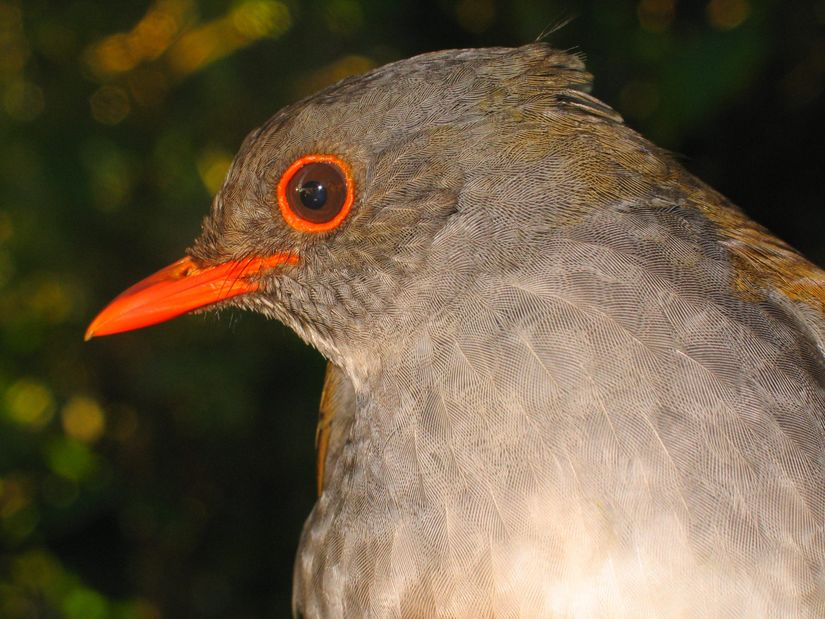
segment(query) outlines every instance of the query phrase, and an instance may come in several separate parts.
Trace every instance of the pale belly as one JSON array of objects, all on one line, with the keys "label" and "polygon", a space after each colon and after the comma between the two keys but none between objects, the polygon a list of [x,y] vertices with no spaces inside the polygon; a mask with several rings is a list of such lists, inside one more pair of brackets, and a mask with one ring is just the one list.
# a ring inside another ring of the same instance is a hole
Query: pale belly
[{"label": "pale belly", "polygon": [[747,555],[720,547],[716,553],[697,548],[697,539],[675,511],[635,522],[622,522],[599,506],[570,496],[567,501],[548,502],[537,496],[520,504],[520,513],[479,510],[475,521],[458,507],[405,515],[389,512],[369,523],[351,521],[346,509],[333,512],[322,498],[306,525],[295,568],[295,605],[306,618],[372,617],[381,618],[474,618],[617,617],[818,617],[825,607],[822,589],[803,577],[803,556],[790,549]]}]

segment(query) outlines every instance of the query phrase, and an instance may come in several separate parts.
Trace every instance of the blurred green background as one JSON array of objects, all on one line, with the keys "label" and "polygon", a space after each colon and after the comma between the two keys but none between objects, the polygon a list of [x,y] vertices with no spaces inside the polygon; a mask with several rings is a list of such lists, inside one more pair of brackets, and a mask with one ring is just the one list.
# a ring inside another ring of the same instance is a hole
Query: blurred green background
[{"label": "blurred green background", "polygon": [[557,46],[585,51],[596,78],[595,94],[620,110],[630,124],[682,157],[684,164],[821,264],[825,261],[822,148],[825,143],[825,0],[594,1],[442,0],[438,2],[366,0],[133,0],[121,2],[1,0],[0,13],[0,618],[286,617],[289,606],[292,562],[301,525],[314,500],[313,435],[324,361],[281,325],[241,313],[190,317],[139,332],[82,343],[84,327],[102,305],[130,283],[183,255],[242,137],[281,106],[349,74],[419,52],[452,47],[521,44],[573,16],[573,21],[549,38]]}]

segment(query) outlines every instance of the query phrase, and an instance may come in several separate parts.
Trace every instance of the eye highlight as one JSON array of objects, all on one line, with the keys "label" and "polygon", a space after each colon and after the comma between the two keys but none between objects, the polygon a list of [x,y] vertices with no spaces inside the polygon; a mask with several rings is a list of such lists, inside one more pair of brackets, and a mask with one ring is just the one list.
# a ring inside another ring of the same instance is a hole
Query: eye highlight
[{"label": "eye highlight", "polygon": [[308,155],[298,159],[290,165],[280,178],[277,187],[277,198],[280,211],[287,224],[300,232],[322,232],[335,229],[347,216],[354,200],[354,186],[349,166],[336,155]]}]

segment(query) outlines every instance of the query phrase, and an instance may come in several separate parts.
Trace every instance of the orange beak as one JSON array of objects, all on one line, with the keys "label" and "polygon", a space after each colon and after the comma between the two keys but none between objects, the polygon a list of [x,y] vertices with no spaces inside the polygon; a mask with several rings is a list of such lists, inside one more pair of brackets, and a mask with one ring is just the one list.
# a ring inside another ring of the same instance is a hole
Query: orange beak
[{"label": "orange beak", "polygon": [[291,254],[281,253],[266,257],[231,261],[213,266],[199,268],[192,259],[186,257],[168,266],[127,289],[112,301],[90,324],[85,334],[85,341],[95,336],[113,334],[152,325],[171,319],[187,312],[213,304],[258,289],[258,282],[248,278],[258,273],[279,265],[297,263],[297,257]]}]

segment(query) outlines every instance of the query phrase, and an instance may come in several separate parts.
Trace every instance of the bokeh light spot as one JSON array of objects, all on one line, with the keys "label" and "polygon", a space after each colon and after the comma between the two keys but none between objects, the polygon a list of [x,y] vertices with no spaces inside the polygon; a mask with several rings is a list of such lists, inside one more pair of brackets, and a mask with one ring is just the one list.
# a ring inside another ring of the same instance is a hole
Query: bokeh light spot
[{"label": "bokeh light spot", "polygon": [[91,192],[95,206],[102,211],[110,211],[118,209],[126,201],[130,198],[135,182],[137,173],[135,160],[128,153],[114,143],[107,140],[95,139],[89,139],[83,145],[81,151],[81,159],[87,169]]},{"label": "bokeh light spot", "polygon": [[19,7],[9,2],[0,2],[0,76],[18,74],[23,68],[30,55],[30,49],[24,34],[22,13]]},{"label": "bokeh light spot", "polygon": [[711,0],[706,7],[706,12],[709,24],[714,28],[720,30],[730,30],[736,28],[746,20],[750,13],[750,7],[747,0]]},{"label": "bokeh light spot", "polygon": [[18,475],[12,475],[4,480],[0,489],[0,518],[7,519],[11,517],[19,511],[27,507],[31,501],[31,494],[30,490],[32,485],[29,480]]},{"label": "bokeh light spot", "polygon": [[221,187],[232,160],[231,154],[223,150],[211,149],[207,149],[198,157],[197,164],[199,175],[204,185],[211,195],[215,195]]},{"label": "bokeh light spot", "polygon": [[18,424],[34,429],[38,429],[44,426],[51,419],[55,410],[55,403],[52,393],[46,385],[38,381],[23,377],[8,388],[5,395],[5,410],[8,417]]},{"label": "bokeh light spot", "polygon": [[44,97],[41,88],[35,84],[22,80],[18,80],[7,86],[3,96],[3,106],[7,114],[12,118],[19,121],[31,121],[38,117],[42,112],[44,108]]},{"label": "bokeh light spot", "polygon": [[104,597],[98,593],[90,589],[83,587],[77,587],[70,592],[63,601],[63,609],[68,619],[103,619],[109,616],[109,612],[108,603]]},{"label": "bokeh light spot", "polygon": [[90,397],[82,396],[75,396],[66,404],[61,412],[62,424],[66,434],[80,441],[87,443],[94,442],[102,436],[105,429],[105,413],[98,403]]},{"label": "bokeh light spot", "polygon": [[348,55],[317,71],[309,77],[299,82],[298,95],[305,94],[319,90],[346,77],[368,71],[374,67],[375,63],[370,59],[366,57],[358,55]]},{"label": "bokeh light spot", "polygon": [[96,470],[97,466],[94,455],[84,443],[70,438],[54,438],[48,445],[46,449],[47,460],[52,471],[58,475],[74,481],[80,481],[86,479]]},{"label": "bokeh light spot", "polygon": [[641,0],[637,7],[637,15],[641,26],[644,30],[655,33],[660,33],[666,31],[671,25],[675,16],[675,0]]},{"label": "bokeh light spot", "polygon": [[[131,44],[134,54],[141,60],[149,60],[157,58],[167,49],[177,34],[180,26],[179,17],[183,11],[177,10],[169,10],[162,6],[156,6],[148,11],[144,18],[133,29],[131,37]],[[168,5],[180,4],[180,3],[165,3]]]},{"label": "bokeh light spot", "polygon": [[34,550],[17,557],[12,566],[11,570],[14,581],[40,591],[46,591],[54,587],[59,579],[61,570],[54,558],[45,552],[38,550]]},{"label": "bokeh light spot", "polygon": [[143,68],[135,71],[129,75],[128,80],[129,89],[136,102],[143,106],[147,106],[156,105],[161,102],[169,89],[169,85],[167,77],[160,71],[147,68]]},{"label": "bokeh light spot", "polygon": [[56,324],[63,322],[69,314],[73,306],[71,295],[62,282],[53,276],[48,276],[38,280],[28,282],[30,291],[26,297],[27,307],[37,316],[49,323]]},{"label": "bokeh light spot", "polygon": [[230,18],[236,30],[244,36],[251,40],[259,39],[267,36],[276,37],[287,31],[292,23],[291,17],[288,7],[280,2],[268,0],[252,0],[243,3],[231,12]]},{"label": "bokeh light spot", "polygon": [[115,125],[124,120],[129,113],[131,108],[128,96],[122,87],[106,85],[99,88],[90,98],[90,102],[92,117],[97,121],[103,124],[110,125]]},{"label": "bokeh light spot", "polygon": [[200,27],[183,34],[170,49],[168,57],[169,66],[175,74],[183,76],[194,72],[242,47],[246,46],[263,37],[277,37],[286,32],[293,23],[287,6],[279,2],[264,0],[251,0],[241,4],[224,17],[211,21]]},{"label": "bokeh light spot", "polygon": [[153,5],[130,32],[112,34],[89,48],[86,52],[86,63],[94,74],[101,80],[132,70],[140,63],[158,58],[173,42],[178,35],[184,16],[191,7],[191,3],[186,0],[162,0]]},{"label": "bokeh light spot", "polygon": [[3,528],[7,536],[16,542],[20,542],[29,536],[35,529],[40,521],[40,515],[35,505],[29,504],[3,520]]},{"label": "bokeh light spot", "polygon": [[95,50],[92,62],[97,72],[105,75],[114,74],[127,71],[136,65],[139,59],[133,52],[130,41],[130,36],[120,33],[108,37],[98,44]]}]

